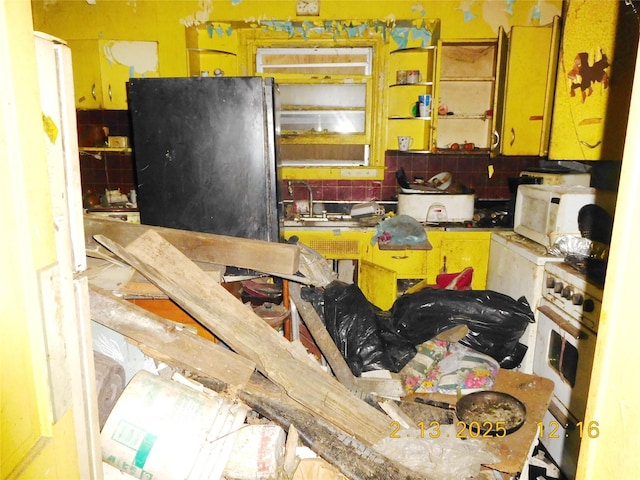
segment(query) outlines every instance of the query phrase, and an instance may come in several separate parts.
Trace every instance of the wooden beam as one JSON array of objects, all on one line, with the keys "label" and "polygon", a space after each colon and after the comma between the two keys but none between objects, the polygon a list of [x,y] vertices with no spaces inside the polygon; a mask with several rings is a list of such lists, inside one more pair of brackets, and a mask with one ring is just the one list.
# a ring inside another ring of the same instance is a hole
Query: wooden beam
[{"label": "wooden beam", "polygon": [[158,358],[159,354],[165,359],[172,359],[182,368],[193,369],[195,365],[199,371],[226,384],[236,385],[247,382],[255,369],[255,363],[217,344],[185,330],[181,330],[177,324],[112,295],[107,291],[91,285],[89,292],[91,319],[139,343],[143,346],[158,352],[154,357]]},{"label": "wooden beam", "polygon": [[311,304],[303,300],[301,296],[301,285],[291,284],[289,288],[290,295],[311,335],[328,363],[337,379],[350,390],[355,393],[356,384],[355,378],[348,365],[326,328],[322,320]]},{"label": "wooden beam", "polygon": [[293,424],[299,432],[303,442],[317,454],[333,464],[350,479],[359,480],[384,478],[390,480],[418,479],[418,475],[378,453],[326,422],[321,422],[308,410],[287,396],[283,389],[277,386],[253,370],[249,361],[215,344],[190,333],[180,330],[171,322],[121,300],[105,290],[90,286],[90,304],[94,321],[114,330],[137,343],[141,350],[151,357],[190,372],[190,376],[207,387],[220,392],[228,391],[239,398],[250,407],[286,430]]},{"label": "wooden beam", "polygon": [[298,247],[293,245],[205,233],[188,231],[148,225],[133,224],[114,219],[95,216],[87,214],[84,219],[85,242],[88,249],[95,250],[96,242],[92,239],[96,235],[104,235],[122,245],[128,245],[146,231],[151,230],[158,232],[191,260],[222,265],[251,269],[261,272],[278,275],[295,275],[299,269],[300,252]]},{"label": "wooden beam", "polygon": [[289,342],[221,286],[216,283],[192,262],[156,232],[149,230],[125,248],[101,235],[95,236],[96,240],[139,271],[155,284],[204,326],[238,353],[255,362],[259,370],[275,383],[284,388],[288,395],[327,421],[371,446],[389,435],[390,424],[387,416],[351,394],[348,389],[327,373],[297,359],[298,354],[293,350]]}]

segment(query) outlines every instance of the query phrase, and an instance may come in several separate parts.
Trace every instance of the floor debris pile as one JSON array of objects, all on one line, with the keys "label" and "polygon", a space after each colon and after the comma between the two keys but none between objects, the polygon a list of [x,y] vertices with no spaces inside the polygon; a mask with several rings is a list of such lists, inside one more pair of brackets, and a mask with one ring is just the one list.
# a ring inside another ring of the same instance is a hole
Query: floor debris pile
[{"label": "floor debris pile", "polygon": [[[87,272],[90,284],[90,305],[92,321],[121,335],[157,364],[168,367],[167,382],[182,382],[181,388],[200,388],[199,394],[225,405],[245,405],[224,421],[219,412],[207,421],[213,428],[198,430],[202,439],[196,446],[179,441],[181,427],[172,435],[174,462],[192,465],[187,474],[170,475],[166,467],[151,473],[162,435],[142,426],[143,414],[122,420],[105,434],[118,403],[103,428],[104,462],[138,478],[222,478],[230,480],[250,478],[317,479],[447,479],[442,472],[450,471],[450,478],[500,478],[481,471],[481,464],[502,465],[505,472],[517,472],[524,461],[500,443],[470,442],[431,431],[431,454],[416,453],[419,446],[429,445],[424,430],[418,430],[419,442],[411,440],[417,425],[447,424],[455,429],[455,419],[436,408],[404,401],[405,389],[398,376],[363,375],[355,377],[312,305],[301,298],[301,288],[308,284],[321,287],[335,279],[307,249],[288,245],[140,225],[84,216],[87,254],[103,266]],[[234,267],[272,275],[287,281],[287,293],[323,356],[321,363],[298,341],[290,341],[222,285],[213,265]],[[116,288],[95,272],[125,268],[139,274],[217,339],[217,343],[194,333],[191,329],[138,306],[123,298],[119,291],[127,282],[118,280]],[[461,465],[457,456],[435,454],[475,444],[473,462],[462,477],[450,462]],[[175,420],[182,408],[193,412],[200,400],[183,400],[176,406],[164,404]],[[105,437],[114,441],[130,455],[123,460],[107,450]],[[158,386],[153,393],[142,393],[142,406],[164,396]],[[216,450],[209,447],[224,437],[232,447]],[[132,379],[120,398],[127,398]],[[404,443],[388,441],[405,437]],[[239,460],[234,452],[245,451]],[[416,460],[411,463],[403,452]]]}]

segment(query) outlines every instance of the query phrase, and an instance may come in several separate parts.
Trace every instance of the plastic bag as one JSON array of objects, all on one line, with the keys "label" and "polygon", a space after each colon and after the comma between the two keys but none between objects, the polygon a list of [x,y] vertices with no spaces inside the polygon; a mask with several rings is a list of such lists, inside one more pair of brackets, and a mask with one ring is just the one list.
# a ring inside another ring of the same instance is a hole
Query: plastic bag
[{"label": "plastic bag", "polygon": [[480,472],[482,465],[499,462],[500,458],[488,449],[487,444],[477,439],[469,438],[458,438],[458,429],[457,425],[438,424],[423,432],[414,428],[408,429],[402,429],[392,438],[384,438],[377,442],[372,448],[405,466],[419,473],[420,478],[439,480],[458,480],[468,478],[476,478]]},{"label": "plastic bag", "polygon": [[368,301],[357,285],[334,281],[325,288],[324,292],[307,288],[302,289],[302,298],[312,303],[324,322],[329,333],[354,375],[359,376],[362,372],[374,370],[389,370],[397,372],[416,354],[416,347],[399,337],[392,331],[388,312],[383,312]]},{"label": "plastic bag", "polygon": [[523,296],[519,301],[498,292],[486,290],[469,290],[463,291],[431,289],[425,289],[414,293],[400,297],[394,304],[391,310],[393,330],[397,335],[411,344],[418,345],[436,336],[440,333],[456,325],[465,324],[469,329],[469,333],[461,339],[460,343],[497,360],[503,368],[514,368],[523,358],[514,358],[515,352],[523,356],[527,348],[518,343],[529,323],[534,323],[533,312]]},{"label": "plastic bag", "polygon": [[427,239],[427,235],[423,225],[411,216],[405,215],[400,215],[388,218],[376,225],[376,231],[371,240],[372,246],[377,242],[387,243],[393,245],[414,245],[424,243]]},{"label": "plastic bag", "polygon": [[329,333],[354,374],[358,377],[362,372],[381,369],[399,372],[416,354],[418,345],[457,325],[464,324],[469,328],[468,334],[461,339],[460,343],[497,360],[502,368],[513,368],[520,364],[527,347],[518,342],[529,323],[534,321],[533,313],[524,298],[518,301],[493,291],[466,291],[427,289],[400,297],[389,311],[382,311],[368,301],[357,285],[334,281],[324,289],[302,288],[302,298],[311,302],[324,322]]}]

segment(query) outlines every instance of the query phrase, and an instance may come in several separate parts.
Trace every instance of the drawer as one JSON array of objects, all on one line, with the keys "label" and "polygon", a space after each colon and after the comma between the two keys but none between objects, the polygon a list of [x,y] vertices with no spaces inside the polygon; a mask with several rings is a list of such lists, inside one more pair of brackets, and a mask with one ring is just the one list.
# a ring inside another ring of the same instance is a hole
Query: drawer
[{"label": "drawer", "polygon": [[372,262],[394,271],[397,273],[398,278],[421,278],[427,275],[427,251],[423,250],[380,250],[376,245],[372,250]]}]

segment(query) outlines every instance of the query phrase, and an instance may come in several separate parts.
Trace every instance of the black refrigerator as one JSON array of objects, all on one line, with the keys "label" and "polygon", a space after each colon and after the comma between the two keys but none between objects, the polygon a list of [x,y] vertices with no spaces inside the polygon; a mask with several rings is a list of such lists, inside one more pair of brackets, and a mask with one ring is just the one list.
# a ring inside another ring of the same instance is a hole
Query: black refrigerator
[{"label": "black refrigerator", "polygon": [[127,89],[133,136],[133,147],[137,178],[137,189],[141,223],[151,225],[246,238],[273,241],[279,241],[277,198],[276,149],[278,128],[276,102],[276,86],[272,78],[250,77],[192,77],[188,78],[132,78]]}]

